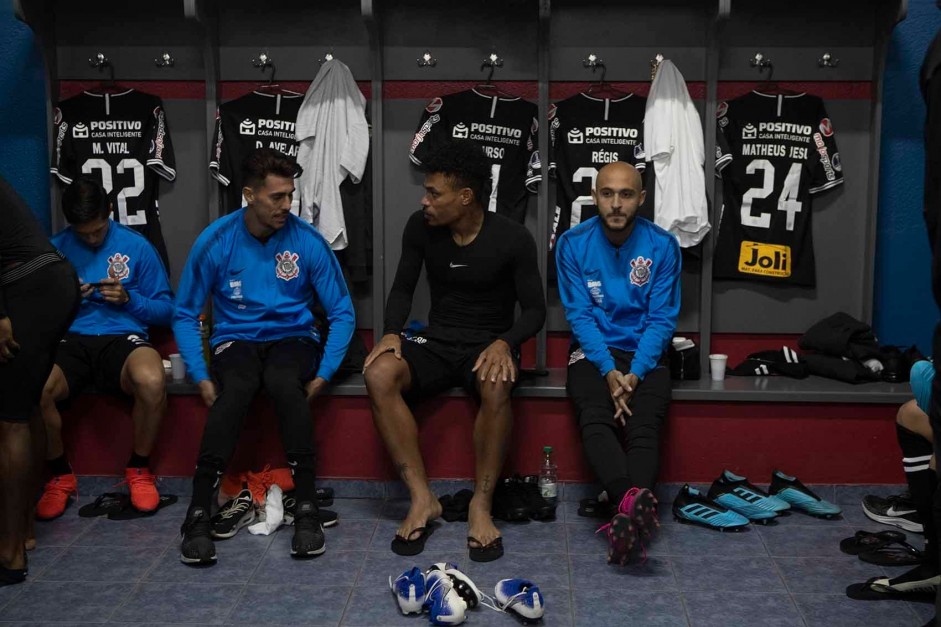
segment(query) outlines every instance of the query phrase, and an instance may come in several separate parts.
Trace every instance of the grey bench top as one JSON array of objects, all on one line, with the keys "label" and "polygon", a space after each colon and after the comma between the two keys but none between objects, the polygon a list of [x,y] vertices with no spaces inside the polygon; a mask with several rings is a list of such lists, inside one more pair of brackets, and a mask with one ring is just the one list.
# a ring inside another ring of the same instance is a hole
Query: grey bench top
[{"label": "grey bench top", "polygon": [[[800,380],[777,376],[765,377],[727,377],[724,381],[714,382],[706,378],[696,381],[673,381],[673,401],[747,402],[791,403],[795,402],[824,403],[901,404],[913,397],[908,383],[892,384],[879,382],[855,385],[815,376]],[[565,398],[566,369],[552,367],[544,377],[525,372],[514,392],[514,397],[549,398]],[[338,396],[363,396],[367,395],[363,375],[354,374],[334,383],[329,389],[328,394]],[[198,395],[198,389],[194,383],[168,381],[168,393],[172,395]],[[456,388],[446,394],[450,396],[466,396],[462,389]]]}]

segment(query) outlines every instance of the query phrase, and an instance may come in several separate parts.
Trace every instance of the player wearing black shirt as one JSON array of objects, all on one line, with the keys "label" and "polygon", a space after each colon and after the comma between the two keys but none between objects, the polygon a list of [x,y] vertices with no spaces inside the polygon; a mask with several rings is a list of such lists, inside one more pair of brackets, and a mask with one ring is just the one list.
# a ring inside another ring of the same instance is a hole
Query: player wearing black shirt
[{"label": "player wearing black shirt", "polygon": [[114,219],[141,232],[155,246],[167,266],[168,257],[159,219],[159,177],[171,182],[176,178],[175,159],[162,101],[159,97],[129,89],[123,92],[102,94],[86,92],[60,102],[55,112],[54,128],[55,146],[51,172],[66,185],[81,174],[94,176],[107,191],[114,210]]},{"label": "player wearing black shirt", "polygon": [[[211,175],[225,187],[224,198],[224,213],[230,213],[244,206],[240,172],[243,159],[258,148],[272,148],[296,160],[298,148],[295,133],[296,118],[305,95],[291,92],[269,93],[254,91],[236,99],[222,104],[218,112],[209,166]],[[298,214],[299,202],[292,204],[293,213]]]},{"label": "player wearing black shirt", "polygon": [[754,92],[718,106],[716,167],[723,180],[724,203],[715,258],[714,274],[716,278],[751,279],[784,284],[815,286],[815,271],[811,223],[811,196],[843,183],[842,167],[831,123],[821,99],[808,94],[774,95]]},{"label": "player wearing black shirt", "polygon": [[[441,506],[430,490],[418,443],[417,425],[403,395],[411,400],[433,395],[459,384],[481,401],[475,424],[476,484],[469,511],[468,545],[472,561],[490,561],[503,555],[502,540],[490,517],[493,491],[501,469],[512,422],[510,395],[518,373],[518,345],[538,332],[545,320],[545,301],[538,271],[535,240],[523,226],[484,209],[482,201],[490,167],[485,154],[475,142],[459,141],[445,144],[423,161],[425,175],[423,210],[412,215],[404,231],[402,255],[386,306],[384,335],[365,361],[365,376],[375,423],[411,495],[411,507],[392,544],[392,551],[406,556],[420,553],[429,534],[428,523],[441,515]],[[423,263],[433,296],[428,327],[403,341],[401,335]],[[517,301],[522,311],[514,323],[513,315]]]},{"label": "player wearing black shirt", "polygon": [[28,206],[4,179],[0,176],[0,586],[23,582],[27,573],[25,545],[32,503],[38,485],[32,476],[32,451],[29,419],[39,420],[37,409],[42,389],[52,367],[57,345],[69,326],[80,302],[77,277],[74,270],[49,242]]},{"label": "player wearing black shirt", "polygon": [[525,219],[527,196],[525,181],[528,166],[533,159],[538,159],[537,120],[538,109],[535,104],[521,99],[486,95],[475,90],[470,90],[432,99],[425,109],[410,148],[409,158],[419,166],[442,145],[453,139],[469,139],[479,143],[483,148],[490,163],[491,192],[488,200],[479,199],[487,211],[495,211],[522,223]]}]

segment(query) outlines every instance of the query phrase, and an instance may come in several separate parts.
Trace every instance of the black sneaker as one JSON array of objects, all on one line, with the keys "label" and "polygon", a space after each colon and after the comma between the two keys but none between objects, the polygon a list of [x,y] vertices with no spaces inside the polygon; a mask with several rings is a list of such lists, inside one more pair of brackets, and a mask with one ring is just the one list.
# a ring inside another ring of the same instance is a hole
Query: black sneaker
[{"label": "black sneaker", "polygon": [[522,488],[526,505],[530,508],[529,516],[535,520],[554,520],[556,517],[556,505],[550,502],[542,496],[538,483],[538,475],[527,475],[522,478]]},{"label": "black sneaker", "polygon": [[866,495],[862,502],[862,509],[867,517],[879,523],[898,527],[907,531],[915,533],[924,533],[923,525],[909,493],[905,492],[901,494],[883,498],[875,495]]},{"label": "black sneaker", "polygon": [[522,481],[517,478],[506,478],[497,484],[492,501],[492,517],[510,522],[515,521],[527,521],[531,515]]},{"label": "black sneaker", "polygon": [[325,550],[325,539],[323,529],[319,519],[319,514],[317,506],[308,500],[297,504],[294,517],[294,535],[292,541],[291,556],[297,558],[308,558],[323,554]]},{"label": "black sneaker", "polygon": [[252,493],[244,483],[243,489],[237,496],[226,503],[211,519],[211,536],[218,539],[225,539],[233,537],[243,527],[255,521],[255,514]]},{"label": "black sneaker", "polygon": [[[296,500],[293,491],[283,493],[282,500],[284,525],[291,526],[294,522],[294,512],[296,505]],[[325,528],[329,528],[338,525],[338,515],[335,511],[319,508],[324,502],[320,497],[320,490],[318,487],[318,508],[321,525]]]},{"label": "black sneaker", "polygon": [[181,528],[182,541],[180,558],[183,563],[189,565],[207,565],[216,563],[216,554],[211,535],[211,524],[208,511],[200,507],[191,507]]}]

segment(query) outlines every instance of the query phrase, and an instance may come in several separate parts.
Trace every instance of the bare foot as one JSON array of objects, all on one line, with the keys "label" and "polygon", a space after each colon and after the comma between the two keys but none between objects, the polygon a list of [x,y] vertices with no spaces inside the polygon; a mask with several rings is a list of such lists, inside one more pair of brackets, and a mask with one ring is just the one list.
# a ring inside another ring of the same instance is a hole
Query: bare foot
[{"label": "bare foot", "polygon": [[429,492],[425,497],[413,498],[409,511],[406,517],[396,532],[396,535],[402,538],[410,540],[415,539],[415,531],[421,527],[425,527],[427,523],[440,517],[442,512],[442,506],[436,497]]},{"label": "bare foot", "polygon": [[476,502],[477,498],[476,495],[471,501],[468,513],[468,537],[477,540],[481,546],[486,546],[502,535],[494,524],[491,515],[490,506],[481,505]]}]

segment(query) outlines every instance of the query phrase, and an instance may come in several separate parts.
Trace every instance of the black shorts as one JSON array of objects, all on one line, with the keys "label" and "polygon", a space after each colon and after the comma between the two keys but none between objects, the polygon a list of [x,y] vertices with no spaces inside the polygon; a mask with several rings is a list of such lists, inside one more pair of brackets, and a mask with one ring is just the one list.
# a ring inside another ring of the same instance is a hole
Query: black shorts
[{"label": "black shorts", "polygon": [[153,346],[139,334],[90,336],[69,333],[65,336],[59,345],[55,362],[62,370],[68,385],[70,398],[76,396],[89,385],[93,385],[96,390],[104,392],[121,392],[120,377],[125,361],[135,349]]},{"label": "black shorts", "polygon": [[39,403],[42,391],[51,370],[58,343],[71,324],[80,303],[77,277],[71,265],[64,261],[45,266],[26,276],[3,287],[3,293],[15,340],[20,344],[20,350],[10,362],[0,363],[0,421],[27,422],[31,412]]},{"label": "black shorts", "polygon": [[[411,376],[411,387],[404,395],[407,402],[414,402],[420,399],[434,396],[453,387],[461,387],[470,395],[479,401],[479,393],[476,382],[477,374],[472,370],[479,355],[493,341],[482,343],[466,343],[427,338],[419,334],[408,338],[402,337],[402,356],[408,364]],[[517,383],[519,380],[519,353],[514,351],[513,356],[517,371]]]}]

